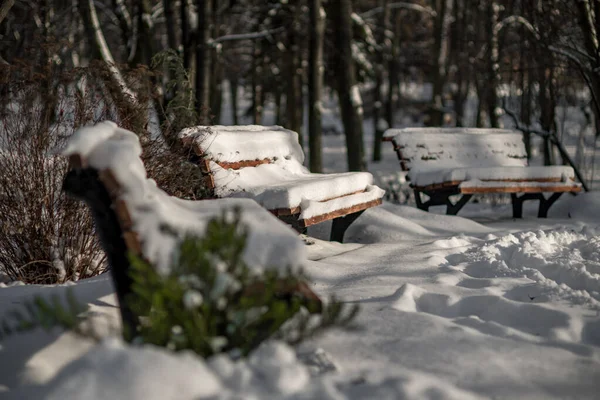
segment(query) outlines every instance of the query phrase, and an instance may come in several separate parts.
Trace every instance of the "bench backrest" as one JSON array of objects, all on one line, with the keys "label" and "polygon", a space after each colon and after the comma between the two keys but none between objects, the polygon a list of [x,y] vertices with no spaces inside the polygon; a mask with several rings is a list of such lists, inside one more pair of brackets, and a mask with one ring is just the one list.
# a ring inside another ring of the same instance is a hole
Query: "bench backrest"
[{"label": "bench backrest", "polygon": [[279,126],[262,126],[258,125],[228,126],[214,125],[216,126],[198,126],[183,129],[179,134],[184,143],[193,147],[197,155],[207,160],[213,161],[225,168],[237,169],[245,167],[250,167],[273,162],[279,159],[284,159],[298,162],[301,165],[304,161],[304,154],[299,144],[297,133]]},{"label": "bench backrest", "polygon": [[485,167],[527,166],[527,156],[521,132],[501,129],[451,128],[405,128],[403,129],[389,129],[385,132],[384,139],[393,141],[403,170],[418,169],[434,170],[450,168]]}]

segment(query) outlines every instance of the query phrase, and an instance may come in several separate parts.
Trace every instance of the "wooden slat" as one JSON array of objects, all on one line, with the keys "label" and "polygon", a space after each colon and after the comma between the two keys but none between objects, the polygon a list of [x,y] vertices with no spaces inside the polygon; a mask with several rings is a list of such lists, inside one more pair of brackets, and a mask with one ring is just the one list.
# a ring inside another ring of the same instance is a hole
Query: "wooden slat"
[{"label": "wooden slat", "polygon": [[210,166],[210,162],[209,160],[205,158],[202,158],[198,160],[197,164],[200,168],[202,173],[207,174],[211,172]]},{"label": "wooden slat", "polygon": [[306,227],[320,223],[329,220],[344,216],[382,204],[382,199],[377,199],[367,202],[363,203],[337,210],[333,212],[324,214],[307,219],[298,220],[302,227]]},{"label": "wooden slat", "polygon": [[127,231],[131,229],[133,222],[125,201],[121,199],[113,200],[113,207],[119,221],[120,226],[123,231]]},{"label": "wooden slat", "polygon": [[128,249],[129,250],[135,254],[140,255],[142,255],[142,247],[137,233],[132,231],[127,231],[123,232],[123,238],[125,242]]},{"label": "wooden slat", "polygon": [[79,154],[73,154],[68,157],[69,164],[69,169],[79,169],[87,167],[87,163],[85,159]]},{"label": "wooden slat", "polygon": [[215,188],[215,182],[212,173],[208,173],[210,174],[205,175],[203,179],[204,179],[205,186],[210,190],[214,190]]},{"label": "wooden slat", "polygon": [[221,161],[217,162],[222,168],[226,169],[230,169],[237,170],[242,168],[251,167],[256,167],[260,165],[272,163],[274,161],[269,158],[258,160],[243,160],[235,162],[225,162]]},{"label": "wooden slat", "polygon": [[[555,183],[562,182],[562,177],[557,177],[555,178],[527,179],[500,179],[480,180],[483,182],[496,182],[519,183],[529,182],[536,183]],[[438,183],[430,185],[422,186],[411,186],[415,189],[421,191],[430,191],[432,190],[450,188],[459,186],[463,181],[447,181],[449,182]],[[570,178],[570,180],[574,182],[574,179]]]},{"label": "wooden slat", "polygon": [[292,215],[299,214],[301,211],[300,207],[296,207],[292,208],[281,208],[270,210],[268,210],[276,216],[287,216]]},{"label": "wooden slat", "polygon": [[[300,206],[292,208],[283,208],[268,210],[272,213],[277,216],[286,216],[298,214],[301,212]],[[327,202],[336,199],[346,197],[352,195],[363,193],[367,190],[365,189],[361,190],[350,193],[340,196],[333,197],[324,199],[317,202]]]},{"label": "wooden slat", "polygon": [[471,187],[459,188],[460,193],[465,194],[480,194],[503,193],[533,193],[556,192],[580,192],[582,187],[569,185],[557,185],[555,186],[529,186],[525,187],[521,186],[491,187]]},{"label": "wooden slat", "polygon": [[99,172],[99,179],[104,185],[112,199],[115,199],[118,194],[121,190],[121,186],[118,182],[114,174],[111,170],[107,169]]}]

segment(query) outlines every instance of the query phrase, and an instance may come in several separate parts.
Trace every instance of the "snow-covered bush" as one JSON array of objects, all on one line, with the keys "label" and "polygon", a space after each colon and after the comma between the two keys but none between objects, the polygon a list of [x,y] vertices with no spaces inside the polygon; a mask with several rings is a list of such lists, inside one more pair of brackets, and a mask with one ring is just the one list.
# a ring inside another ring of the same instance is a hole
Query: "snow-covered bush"
[{"label": "snow-covered bush", "polygon": [[164,276],[140,257],[132,257],[133,293],[130,298],[130,306],[136,314],[142,316],[136,333],[127,337],[133,337],[134,342],[149,343],[175,350],[191,349],[203,357],[227,351],[234,357],[246,355],[267,338],[278,337],[290,343],[296,343],[307,337],[328,327],[345,325],[351,321],[357,312],[357,307],[346,306],[334,299],[324,304],[309,290],[302,291],[306,281],[301,273],[289,270],[283,274],[274,269],[259,273],[245,264],[241,256],[246,245],[247,231],[240,223],[239,214],[227,213],[209,222],[204,237],[188,237],[183,240],[169,275]]}]

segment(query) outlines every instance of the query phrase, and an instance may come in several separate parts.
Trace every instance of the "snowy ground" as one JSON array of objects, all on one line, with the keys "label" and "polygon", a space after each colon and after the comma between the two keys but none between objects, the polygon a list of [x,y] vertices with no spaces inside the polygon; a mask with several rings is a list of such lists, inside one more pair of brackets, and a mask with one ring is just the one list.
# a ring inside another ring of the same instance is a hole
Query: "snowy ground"
[{"label": "snowy ground", "polygon": [[[535,205],[526,205],[524,220],[512,220],[510,205],[486,201],[468,204],[458,217],[440,215],[441,209],[427,214],[410,206],[388,203],[364,213],[348,230],[344,244],[326,242],[329,223],[311,228],[306,239],[309,259],[305,267],[319,295],[334,294],[362,306],[353,331],[332,331],[293,349],[276,341],[268,343],[243,362],[233,363],[222,356],[204,361],[190,354],[174,355],[152,347],[132,348],[113,338],[98,344],[68,334],[36,332],[14,336],[0,343],[0,398],[15,399],[240,399],[263,398],[325,399],[458,399],[481,398],[531,399],[598,398],[600,391],[600,213],[600,193],[591,193],[575,197],[566,195],[552,208],[548,219],[537,219]],[[0,285],[0,317],[36,293],[50,296],[71,287],[80,300],[89,303],[95,320],[103,327],[117,322],[117,311],[111,283],[106,275],[63,286]],[[327,136],[324,149],[328,171],[345,171],[342,136]],[[384,161],[369,166],[376,177],[398,176],[397,160],[389,145],[384,147]]]},{"label": "snowy ground", "polygon": [[[388,203],[364,213],[347,232],[345,245],[318,240],[327,236],[327,223],[310,230],[306,270],[313,279],[315,290],[322,295],[335,294],[362,306],[355,331],[333,331],[294,350],[280,343],[269,343],[246,362],[234,364],[222,357],[204,362],[190,355],[174,356],[153,348],[132,349],[113,339],[96,345],[67,334],[37,332],[11,337],[0,345],[0,398],[137,398],[141,399],[232,398],[458,398],[480,397],[509,398],[596,398],[600,387],[600,239],[596,232],[600,196],[593,194],[563,198],[552,210],[554,218],[537,220],[533,206],[522,221],[512,221],[508,205],[470,204],[463,213],[470,219],[422,212],[412,207]],[[48,295],[73,287],[77,296],[88,304],[99,322],[116,321],[115,301],[109,280],[104,276],[72,285],[52,287],[13,285],[0,288],[0,315],[36,293]],[[325,153],[334,154],[342,138],[329,137]],[[386,148],[383,168],[396,164],[394,154]]]}]

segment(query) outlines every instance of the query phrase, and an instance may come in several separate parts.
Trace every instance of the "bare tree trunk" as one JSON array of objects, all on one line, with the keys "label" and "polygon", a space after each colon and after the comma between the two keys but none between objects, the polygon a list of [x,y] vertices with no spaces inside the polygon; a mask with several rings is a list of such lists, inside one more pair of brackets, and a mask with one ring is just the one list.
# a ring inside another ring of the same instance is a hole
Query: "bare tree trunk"
[{"label": "bare tree trunk", "polygon": [[444,109],[443,98],[443,92],[446,79],[448,60],[450,36],[450,27],[453,4],[453,0],[435,0],[437,14],[434,23],[434,40],[435,40],[433,57],[434,63],[432,70],[433,74],[433,95],[428,124],[432,126],[441,126],[443,123]]},{"label": "bare tree trunk", "polygon": [[177,51],[178,46],[177,45],[176,26],[176,22],[174,14],[173,4],[172,0],[162,0],[165,17],[165,22],[167,34],[167,42],[170,49]]},{"label": "bare tree trunk", "polygon": [[[543,130],[549,132],[555,132],[555,101],[552,89],[553,69],[549,67],[542,67],[538,78],[539,86],[539,99],[541,115],[540,118],[540,124]],[[549,138],[545,136],[543,143],[544,165],[555,165],[555,159],[551,143]]]},{"label": "bare tree trunk", "polygon": [[[119,99],[125,107],[124,114],[128,114],[127,117],[132,118],[139,114],[137,110],[139,107],[136,94],[129,88],[116,64],[104,37],[93,0],[80,0],[78,3],[81,18],[86,29],[91,46],[107,65],[111,80],[117,90],[115,93],[120,97]],[[136,121],[131,122],[134,126],[139,127],[143,126],[145,121]]]},{"label": "bare tree trunk", "polygon": [[488,114],[490,121],[491,128],[500,128],[500,122],[496,110],[498,105],[497,90],[500,81],[499,68],[499,31],[497,28],[499,20],[499,16],[500,6],[494,1],[489,3],[487,12],[488,16],[488,22],[486,25],[488,33],[488,46],[489,52],[488,61],[488,81],[486,85],[486,104],[488,108]]},{"label": "bare tree trunk", "polygon": [[287,123],[288,128],[298,133],[299,143],[303,147],[302,126],[302,89],[301,76],[299,72],[301,68],[300,51],[298,41],[298,34],[295,26],[296,22],[292,20],[292,25],[289,30],[288,41],[288,49],[286,53],[287,63],[286,107]]},{"label": "bare tree trunk", "polygon": [[253,102],[252,107],[253,119],[253,123],[259,125],[262,123],[263,106],[264,99],[262,81],[263,65],[261,43],[254,41],[254,56],[252,60],[253,65],[252,68],[252,94]]},{"label": "bare tree trunk", "polygon": [[181,38],[182,43],[183,59],[184,68],[188,71],[190,71],[191,65],[191,60],[193,59],[193,55],[190,32],[189,24],[188,7],[188,0],[181,0],[180,7],[181,33],[182,37]]},{"label": "bare tree trunk", "polygon": [[374,98],[373,127],[374,133],[373,152],[372,159],[376,162],[381,160],[381,151],[383,134],[386,127],[385,120],[382,118],[384,97],[383,88],[383,84],[385,72],[385,62],[388,57],[388,53],[390,49],[390,45],[389,40],[386,35],[390,28],[390,9],[388,6],[388,0],[380,0],[379,3],[384,10],[381,16],[380,25],[380,33],[378,39],[379,44],[383,47],[379,50],[378,62],[376,67],[375,76]]},{"label": "bare tree trunk", "polygon": [[[212,71],[211,75],[210,96],[210,106],[214,120],[217,124],[220,119],[222,100],[222,92],[223,70],[221,55],[217,48],[211,49],[212,55],[212,63],[211,67]],[[212,12],[213,18],[213,31],[212,33],[213,37],[220,37],[220,17],[218,13],[218,1],[213,1],[213,8]]]},{"label": "bare tree trunk", "polygon": [[[596,127],[600,126],[600,78],[598,71],[600,67],[600,5],[598,0],[593,1],[593,6],[591,0],[578,0],[576,3],[578,11],[579,23],[587,56],[585,63],[590,64],[589,68],[581,70],[583,74],[592,96],[594,114]],[[597,129],[596,136],[600,136],[600,133]]]},{"label": "bare tree trunk", "polygon": [[232,110],[231,109],[232,114],[233,122],[234,125],[238,125],[238,98],[237,94],[238,88],[238,81],[236,77],[234,77],[229,79],[230,87],[231,104]]},{"label": "bare tree trunk", "polygon": [[356,80],[354,63],[351,46],[352,38],[352,7],[351,0],[333,0],[331,9],[333,13],[332,18],[336,31],[335,36],[335,42],[337,50],[336,61],[338,94],[346,139],[348,167],[350,171],[366,171],[364,156],[363,133],[363,115],[362,100]]},{"label": "bare tree trunk", "polygon": [[401,11],[397,11],[395,14],[395,19],[393,37],[392,42],[390,47],[391,57],[389,57],[388,66],[388,85],[387,100],[385,104],[386,111],[385,116],[387,123],[388,128],[394,128],[394,118],[395,108],[398,98],[398,86],[399,82],[398,78],[399,74],[398,62],[401,30]]},{"label": "bare tree trunk", "polygon": [[451,54],[453,63],[456,67],[456,84],[457,88],[453,97],[456,120],[456,127],[462,127],[467,125],[464,119],[465,104],[468,98],[469,91],[471,84],[471,77],[472,73],[471,66],[468,60],[468,49],[470,40],[469,33],[466,28],[469,22],[469,11],[464,0],[457,0],[454,6],[454,21],[451,35],[453,44],[451,46],[452,50]]},{"label": "bare tree trunk", "polygon": [[146,65],[151,65],[151,61],[154,54],[154,46],[152,34],[153,28],[153,24],[151,15],[152,13],[152,7],[149,0],[138,0],[139,4],[139,11],[138,15],[139,21],[140,33],[139,37],[141,54],[140,55],[140,60]]},{"label": "bare tree trunk", "polygon": [[310,24],[312,28],[310,33],[309,54],[308,84],[309,138],[309,167],[312,172],[318,173],[322,172],[322,105],[323,67],[323,51],[324,35],[325,13],[320,0],[312,0],[310,14]]},{"label": "bare tree trunk", "polygon": [[13,6],[14,6],[15,0],[3,0],[2,5],[0,5],[0,24],[8,14],[8,13]]},{"label": "bare tree trunk", "polygon": [[196,55],[196,108],[202,120],[206,120],[209,114],[210,102],[211,58],[211,54],[212,50],[209,44],[210,35],[212,30],[212,0],[197,0],[198,20],[197,38],[196,42],[197,46]]}]

